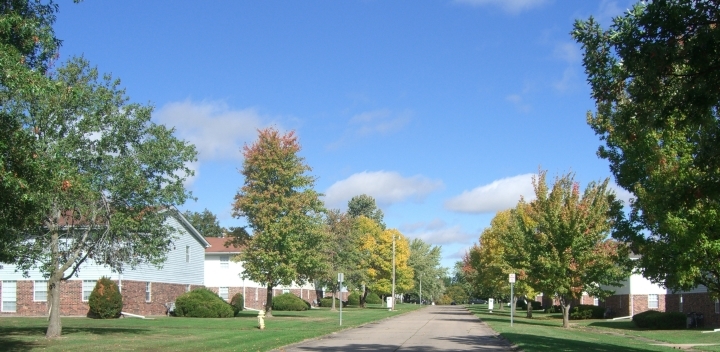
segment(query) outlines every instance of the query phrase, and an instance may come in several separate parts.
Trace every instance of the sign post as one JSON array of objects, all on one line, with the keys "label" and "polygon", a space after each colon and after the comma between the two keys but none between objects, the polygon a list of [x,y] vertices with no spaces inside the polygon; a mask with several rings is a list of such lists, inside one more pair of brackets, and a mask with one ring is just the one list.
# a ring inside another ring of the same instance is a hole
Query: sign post
[{"label": "sign post", "polygon": [[513,319],[515,307],[514,292],[514,284],[516,280],[516,277],[514,273],[510,273],[512,274],[509,274],[509,280],[511,287],[511,295],[510,299],[511,303],[510,321],[510,325],[512,328],[513,324]]},{"label": "sign post", "polygon": [[342,299],[342,284],[344,280],[344,274],[342,273],[338,273],[338,281],[339,285],[338,286],[338,290],[340,294],[340,306],[339,321],[339,325],[342,326],[342,304],[343,306]]}]

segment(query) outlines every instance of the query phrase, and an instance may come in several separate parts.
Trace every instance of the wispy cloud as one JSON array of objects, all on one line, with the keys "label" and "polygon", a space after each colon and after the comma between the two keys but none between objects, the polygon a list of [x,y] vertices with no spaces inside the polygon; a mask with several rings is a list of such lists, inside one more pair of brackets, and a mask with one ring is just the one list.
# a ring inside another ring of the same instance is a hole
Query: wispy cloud
[{"label": "wispy cloud", "polygon": [[441,180],[432,180],[420,175],[405,177],[396,172],[383,171],[367,172],[367,171],[354,174],[343,180],[336,182],[325,191],[325,202],[326,206],[336,208],[344,208],[352,197],[363,194],[371,195],[380,205],[388,205],[401,202],[408,200],[419,201],[432,192],[444,186]]},{"label": "wispy cloud", "polygon": [[547,0],[454,0],[458,3],[474,6],[495,6],[499,7],[504,11],[508,13],[515,14],[538,7],[550,1]]},{"label": "wispy cloud", "polygon": [[500,179],[486,185],[480,186],[469,191],[465,191],[461,194],[446,201],[444,205],[446,209],[453,211],[465,213],[493,213],[502,210],[514,207],[520,199],[521,196],[528,200],[534,199],[534,192],[532,184],[532,178],[534,174],[529,173],[507,178]]},{"label": "wispy cloud", "polygon": [[357,114],[351,118],[350,123],[359,135],[364,136],[372,134],[387,134],[401,129],[409,123],[411,119],[412,113],[408,110],[400,112],[394,112],[389,109],[380,109]]},{"label": "wispy cloud", "polygon": [[257,137],[257,129],[262,128],[271,124],[271,119],[260,115],[255,109],[232,110],[224,102],[212,101],[195,102],[187,100],[185,101],[168,103],[155,112],[154,119],[158,122],[166,125],[175,127],[177,136],[195,145],[198,151],[198,158],[200,162],[204,161],[222,159],[242,159],[241,148],[244,144],[252,142]]},{"label": "wispy cloud", "polygon": [[435,245],[440,245],[456,243],[465,244],[473,241],[474,235],[466,232],[458,225],[450,226],[442,220],[437,218],[429,222],[421,222],[403,225],[399,228],[405,235],[411,238],[418,238],[428,243]]},{"label": "wispy cloud", "polygon": [[635,199],[635,196],[631,193],[613,182],[612,181],[609,185],[610,189],[615,192],[617,199],[622,200],[625,206],[629,206],[631,199]]},{"label": "wispy cloud", "polygon": [[573,42],[559,42],[554,45],[553,55],[554,57],[563,61],[569,64],[574,64],[580,61],[582,57],[582,54],[579,45]]},{"label": "wispy cloud", "polygon": [[567,67],[563,72],[562,77],[558,80],[553,83],[553,87],[560,92],[565,92],[572,89],[575,86],[577,75],[573,67]]},{"label": "wispy cloud", "polygon": [[526,113],[530,111],[531,110],[531,106],[524,101],[523,97],[519,94],[513,94],[506,96],[505,100],[511,103],[518,111]]}]

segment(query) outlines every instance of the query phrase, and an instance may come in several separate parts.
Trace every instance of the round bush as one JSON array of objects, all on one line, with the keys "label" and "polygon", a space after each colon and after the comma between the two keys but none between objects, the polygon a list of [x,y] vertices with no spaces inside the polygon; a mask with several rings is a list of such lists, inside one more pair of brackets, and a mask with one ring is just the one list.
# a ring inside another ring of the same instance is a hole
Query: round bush
[{"label": "round bush", "polygon": [[634,315],[632,320],[638,328],[643,328],[660,330],[681,329],[686,327],[687,318],[682,312],[661,312],[653,310],[650,310]]},{"label": "round bush", "polygon": [[570,315],[570,319],[576,320],[587,319],[600,319],[604,318],[605,309],[601,307],[592,305],[578,305],[572,309]]},{"label": "round bush", "polygon": [[245,308],[243,307],[244,303],[244,298],[242,294],[243,293],[236,293],[232,298],[230,302],[230,304],[233,308],[234,314],[236,317],[239,313],[241,311]]},{"label": "round bush", "polygon": [[349,294],[348,299],[348,305],[357,306],[359,305],[360,299],[360,294],[357,292],[353,292]]},{"label": "round bush", "polygon": [[309,304],[300,298],[291,293],[287,293],[274,297],[273,298],[272,305],[272,309],[278,311],[304,311],[309,309]]},{"label": "round bush", "polygon": [[234,317],[234,308],[215,293],[205,288],[199,288],[186,293],[178,297],[175,302],[175,308],[174,315],[180,317],[218,318]]},{"label": "round bush", "polygon": [[[333,301],[331,297],[327,297],[320,300],[320,306],[323,307],[332,307],[332,301]],[[341,302],[342,303],[339,298],[335,298],[335,308],[340,307]],[[342,306],[346,306],[348,304],[346,304]]]},{"label": "round bush", "polygon": [[123,305],[122,300],[122,296],[116,283],[106,277],[102,277],[96,284],[89,297],[88,304],[90,309],[88,315],[89,317],[103,319],[118,318],[121,314]]},{"label": "round bush", "polygon": [[382,300],[376,293],[372,292],[369,292],[366,298],[366,303],[371,304],[382,304]]}]

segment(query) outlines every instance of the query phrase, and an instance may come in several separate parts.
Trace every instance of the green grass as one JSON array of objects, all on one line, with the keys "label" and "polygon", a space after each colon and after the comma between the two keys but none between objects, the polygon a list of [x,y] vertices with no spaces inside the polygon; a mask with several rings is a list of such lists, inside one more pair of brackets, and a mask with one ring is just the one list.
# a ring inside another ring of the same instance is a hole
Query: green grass
[{"label": "green grass", "polygon": [[343,308],[343,326],[339,326],[338,312],[331,312],[328,307],[302,312],[273,312],[274,317],[266,320],[266,330],[257,329],[257,312],[244,311],[240,317],[221,319],[158,317],[152,321],[132,318],[108,320],[98,320],[86,318],[62,318],[63,336],[58,339],[48,340],[44,338],[47,322],[46,318],[6,317],[0,318],[0,351],[29,351],[33,350],[64,351],[70,350],[83,351],[109,350],[120,351],[136,350],[151,351],[190,351],[209,350],[264,351],[400,314],[421,308],[421,305],[398,304],[394,313],[375,305],[365,309],[353,308]]},{"label": "green grass", "polygon": [[[562,328],[562,319],[561,314],[549,314],[534,312],[533,319],[525,319],[525,311],[517,311],[514,317],[514,326],[510,328],[510,315],[507,306],[502,310],[494,310],[490,314],[487,309],[487,305],[468,305],[466,307],[494,330],[526,352],[545,351],[581,351],[585,352],[596,351],[628,351],[632,352],[647,351],[671,351],[669,347],[653,346],[658,343],[688,344],[720,343],[720,333],[701,333],[702,329],[664,330],[646,330],[636,328],[630,320],[618,320],[614,321],[598,320],[571,320],[571,328],[567,329]],[[720,346],[696,346],[693,350],[708,351],[720,351]]]}]

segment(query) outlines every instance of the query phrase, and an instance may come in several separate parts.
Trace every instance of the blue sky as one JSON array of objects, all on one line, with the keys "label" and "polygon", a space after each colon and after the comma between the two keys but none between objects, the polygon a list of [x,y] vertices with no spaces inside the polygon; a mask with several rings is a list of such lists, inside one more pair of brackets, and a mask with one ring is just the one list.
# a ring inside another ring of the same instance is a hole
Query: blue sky
[{"label": "blue sky", "polygon": [[472,245],[497,211],[514,206],[521,195],[532,197],[530,177],[540,166],[552,175],[573,171],[581,184],[610,177],[608,163],[595,155],[600,142],[585,122],[586,112],[594,109],[581,63],[581,50],[569,36],[574,20],[596,16],[605,26],[631,6],[632,1],[522,0],[370,1],[186,1],[88,0],[79,4],[61,0],[55,29],[62,41],[61,61],[81,54],[101,71],[120,78],[132,101],[155,105],[154,121],[176,127],[176,135],[197,145],[198,161],[192,165],[197,174],[186,184],[197,199],[180,208],[200,211],[206,208],[217,214],[223,227],[243,225],[245,220],[231,218],[231,201],[243,182],[241,146],[254,141],[257,128],[273,126],[285,131],[296,130],[303,148],[301,153],[317,178],[316,189],[325,194],[326,207],[344,209],[351,196],[365,193],[374,196],[385,213],[385,222],[411,238],[418,238],[443,247],[443,265],[450,267]]}]

